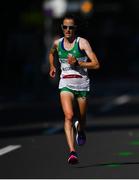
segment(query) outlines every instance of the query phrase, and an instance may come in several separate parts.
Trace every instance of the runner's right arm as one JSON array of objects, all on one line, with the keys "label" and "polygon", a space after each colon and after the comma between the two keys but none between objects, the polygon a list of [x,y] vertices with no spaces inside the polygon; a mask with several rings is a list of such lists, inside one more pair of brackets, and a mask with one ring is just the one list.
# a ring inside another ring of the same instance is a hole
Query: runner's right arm
[{"label": "runner's right arm", "polygon": [[51,48],[49,54],[49,61],[50,69],[49,74],[51,78],[54,78],[56,73],[56,69],[54,63],[54,54],[57,49],[58,41],[59,40],[55,40],[52,47]]}]

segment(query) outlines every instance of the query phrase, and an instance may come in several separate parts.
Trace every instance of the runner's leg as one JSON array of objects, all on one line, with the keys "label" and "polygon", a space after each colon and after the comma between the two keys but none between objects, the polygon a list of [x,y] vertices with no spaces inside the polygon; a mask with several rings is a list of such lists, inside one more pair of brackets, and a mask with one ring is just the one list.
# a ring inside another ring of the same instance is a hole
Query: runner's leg
[{"label": "runner's leg", "polygon": [[87,103],[87,98],[85,97],[78,97],[77,100],[79,109],[78,118],[79,123],[78,128],[79,131],[84,131],[86,123],[86,117]]},{"label": "runner's leg", "polygon": [[65,117],[64,128],[66,136],[67,141],[69,148],[70,151],[75,151],[74,143],[74,139],[73,124],[73,105],[74,95],[70,92],[62,91],[60,94],[60,98],[62,107]]}]

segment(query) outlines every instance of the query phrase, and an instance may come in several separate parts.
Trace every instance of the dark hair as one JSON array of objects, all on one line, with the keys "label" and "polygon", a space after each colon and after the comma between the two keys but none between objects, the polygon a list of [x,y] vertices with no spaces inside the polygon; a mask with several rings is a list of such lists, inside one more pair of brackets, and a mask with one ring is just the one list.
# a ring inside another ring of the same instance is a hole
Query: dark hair
[{"label": "dark hair", "polygon": [[67,14],[63,17],[62,22],[62,24],[65,19],[70,19],[74,20],[75,25],[79,24],[77,22],[77,20],[74,14]]}]

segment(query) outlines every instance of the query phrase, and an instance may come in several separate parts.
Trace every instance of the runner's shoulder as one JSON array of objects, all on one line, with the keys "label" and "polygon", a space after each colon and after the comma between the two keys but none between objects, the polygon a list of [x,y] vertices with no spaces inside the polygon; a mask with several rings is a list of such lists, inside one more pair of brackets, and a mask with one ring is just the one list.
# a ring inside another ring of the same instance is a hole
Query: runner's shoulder
[{"label": "runner's shoulder", "polygon": [[89,44],[89,43],[87,39],[80,37],[79,42],[80,48],[83,49],[85,48],[83,47],[87,47],[85,46]]},{"label": "runner's shoulder", "polygon": [[82,37],[80,37],[80,41],[79,39],[80,43],[88,43],[88,40]]},{"label": "runner's shoulder", "polygon": [[63,38],[57,38],[59,39],[55,39],[53,43],[56,48],[61,40],[62,41]]}]

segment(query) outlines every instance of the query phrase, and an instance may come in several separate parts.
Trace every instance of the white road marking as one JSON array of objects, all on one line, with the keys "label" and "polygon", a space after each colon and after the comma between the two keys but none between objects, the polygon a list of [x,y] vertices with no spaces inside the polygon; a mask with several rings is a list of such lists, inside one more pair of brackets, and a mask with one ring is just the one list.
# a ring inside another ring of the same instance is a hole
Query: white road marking
[{"label": "white road marking", "polygon": [[21,147],[21,145],[10,145],[5,147],[1,149],[0,150],[0,156],[1,156],[12,151],[17,149]]},{"label": "white road marking", "polygon": [[131,97],[130,96],[125,94],[126,95],[122,95],[113,99],[113,100],[106,102],[100,109],[101,112],[105,112],[109,111],[114,108],[118,106],[120,106],[130,102],[131,101]]}]

